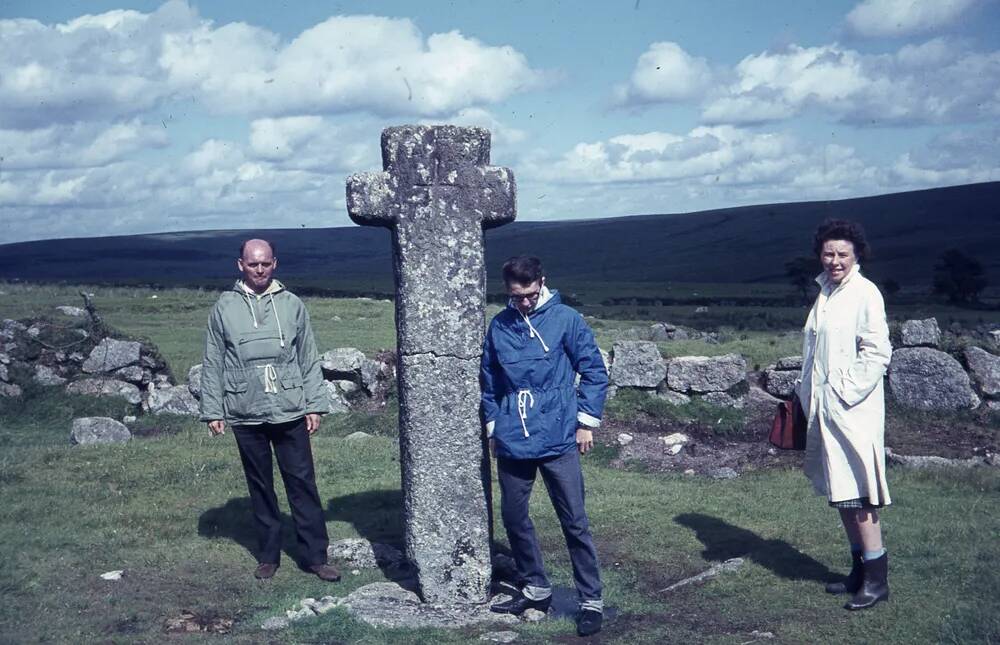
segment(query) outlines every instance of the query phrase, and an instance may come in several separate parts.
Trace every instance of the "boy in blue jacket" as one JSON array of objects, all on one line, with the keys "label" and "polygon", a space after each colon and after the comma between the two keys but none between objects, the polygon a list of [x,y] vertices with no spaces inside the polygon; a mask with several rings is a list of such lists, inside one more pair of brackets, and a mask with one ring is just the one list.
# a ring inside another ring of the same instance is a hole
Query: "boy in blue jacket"
[{"label": "boy in blue jacket", "polygon": [[494,612],[519,614],[530,608],[547,611],[552,593],[527,507],[536,473],[540,471],[566,538],[580,605],[576,629],[581,636],[598,632],[602,626],[603,606],[599,566],[584,505],[585,493],[579,455],[588,453],[593,446],[593,429],[599,427],[608,385],[607,370],[591,330],[577,311],[562,303],[557,291],[547,289],[540,259],[526,256],[509,259],[503,266],[503,277],[510,300],[506,309],[493,318],[486,333],[481,368],[483,413],[492,452],[496,456],[501,495],[502,517],[522,585],[519,596],[491,607]]}]

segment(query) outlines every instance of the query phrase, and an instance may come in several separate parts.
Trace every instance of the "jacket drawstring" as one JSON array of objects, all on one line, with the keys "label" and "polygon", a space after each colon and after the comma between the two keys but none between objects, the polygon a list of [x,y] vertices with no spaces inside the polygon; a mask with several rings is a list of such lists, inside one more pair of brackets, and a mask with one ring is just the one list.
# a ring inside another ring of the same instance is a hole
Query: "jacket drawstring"
[{"label": "jacket drawstring", "polygon": [[529,328],[530,332],[530,337],[537,337],[546,353],[550,350],[538,331],[533,327],[528,316],[523,313],[519,312]]},{"label": "jacket drawstring", "polygon": [[264,372],[265,393],[277,393],[277,374],[273,364],[267,364],[262,366],[261,366]]},{"label": "jacket drawstring", "polygon": [[530,389],[522,389],[518,391],[517,400],[518,411],[525,438],[530,436],[526,427],[527,409],[534,407],[534,399]]},{"label": "jacket drawstring", "polygon": [[243,295],[247,303],[252,315],[254,329],[258,329],[258,321],[255,314],[255,309],[251,300],[249,294],[244,291]]},{"label": "jacket drawstring", "polygon": [[280,317],[275,306],[272,292],[269,295],[272,308],[277,324],[279,335],[280,346],[284,349],[285,344],[281,327],[280,322]]}]

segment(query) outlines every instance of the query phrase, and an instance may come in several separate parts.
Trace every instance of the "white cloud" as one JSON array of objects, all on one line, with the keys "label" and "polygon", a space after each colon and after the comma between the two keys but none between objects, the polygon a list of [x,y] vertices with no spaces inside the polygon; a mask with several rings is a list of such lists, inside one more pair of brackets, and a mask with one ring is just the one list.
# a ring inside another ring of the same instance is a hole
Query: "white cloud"
[{"label": "white cloud", "polygon": [[947,40],[936,39],[923,44],[905,46],[893,55],[866,55],[834,44],[815,47],[791,46],[781,52],[767,52],[746,57],[734,69],[736,80],[726,87],[717,89],[703,108],[703,117],[707,123],[758,123],[790,118],[812,108],[831,113],[842,121],[865,125],[928,123],[946,123],[993,119],[1000,115],[1000,51],[981,53],[960,51],[957,45]]},{"label": "white cloud", "polygon": [[903,182],[934,185],[960,184],[1000,180],[1000,127],[989,130],[971,131],[955,131],[936,136],[924,145],[913,149],[901,156],[894,164],[892,170]]},{"label": "white cloud", "polygon": [[30,19],[0,20],[0,120],[7,128],[38,128],[58,122],[127,118],[155,108],[169,99],[191,99],[219,114],[247,114],[258,117],[327,114],[364,111],[385,115],[441,116],[464,108],[491,104],[546,83],[546,73],[531,68],[525,56],[510,46],[489,45],[455,31],[424,36],[411,20],[370,16],[335,16],[310,28],[286,44],[274,31],[242,23],[217,24],[201,18],[186,2],[172,0],[153,13],[118,11],[81,17],[52,27]]},{"label": "white cloud", "polygon": [[686,52],[676,42],[656,42],[651,45],[647,51],[640,56],[628,83],[615,88],[615,102],[619,105],[640,105],[653,103],[686,101],[699,98],[712,82],[712,72],[705,58],[693,57]]},{"label": "white cloud", "polygon": [[86,123],[82,122],[69,125],[61,124],[30,130],[0,130],[0,150],[4,151],[2,167],[8,170],[69,168],[103,166],[123,159],[132,153],[143,149],[165,147],[168,143],[167,133],[158,125],[153,125],[134,120],[113,124]]},{"label": "white cloud", "polygon": [[976,0],[864,0],[850,11],[846,19],[848,26],[853,33],[866,37],[897,37],[929,32],[952,24],[971,7],[976,4]]},{"label": "white cloud", "polygon": [[270,31],[238,23],[216,29],[206,23],[191,32],[168,36],[159,62],[168,72],[171,83],[201,97],[216,112],[262,115],[324,114],[363,110],[385,115],[399,114],[440,115],[469,106],[490,104],[543,84],[545,75],[531,68],[524,56],[509,46],[490,46],[455,31],[424,36],[410,20],[367,16],[335,16],[306,30],[284,47]]}]

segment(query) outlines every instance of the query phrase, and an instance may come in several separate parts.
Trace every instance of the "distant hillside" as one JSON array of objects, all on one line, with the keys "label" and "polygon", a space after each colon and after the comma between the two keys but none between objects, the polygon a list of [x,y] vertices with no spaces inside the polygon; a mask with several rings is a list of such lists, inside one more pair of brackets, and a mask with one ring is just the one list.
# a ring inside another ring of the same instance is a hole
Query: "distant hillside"
[{"label": "distant hillside", "polygon": [[[942,251],[955,246],[982,262],[993,286],[1000,283],[1000,181],[855,199],[752,206],[682,214],[648,215],[590,220],[515,223],[487,232],[487,260],[492,278],[503,259],[522,252],[541,255],[554,282],[561,284],[698,282],[719,283],[785,282],[784,263],[791,257],[810,254],[812,232],[819,221],[830,216],[855,219],[865,224],[876,257],[864,268],[875,279],[892,278],[905,287],[930,284],[933,267]],[[342,228],[211,231],[45,241],[0,245],[0,279],[110,283],[218,286],[232,279],[240,240],[257,233],[277,243],[281,277],[296,284],[307,284],[334,293],[386,292],[391,290],[391,245],[388,230],[357,227]]]}]

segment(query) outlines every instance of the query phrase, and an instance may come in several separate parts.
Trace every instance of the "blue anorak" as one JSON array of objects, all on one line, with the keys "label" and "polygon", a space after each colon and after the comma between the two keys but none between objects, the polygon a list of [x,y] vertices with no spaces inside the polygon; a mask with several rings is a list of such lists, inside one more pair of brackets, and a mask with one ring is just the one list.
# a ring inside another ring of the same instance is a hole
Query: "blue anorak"
[{"label": "blue anorak", "polygon": [[[608,384],[608,374],[592,331],[577,311],[562,303],[558,291],[543,288],[540,299],[534,310],[525,317],[511,303],[491,321],[486,335],[481,366],[482,410],[489,434],[495,440],[497,456],[511,459],[536,459],[555,456],[577,449],[575,436],[578,427],[596,428],[600,425]],[[579,385],[574,385],[577,373],[580,377]]]}]

